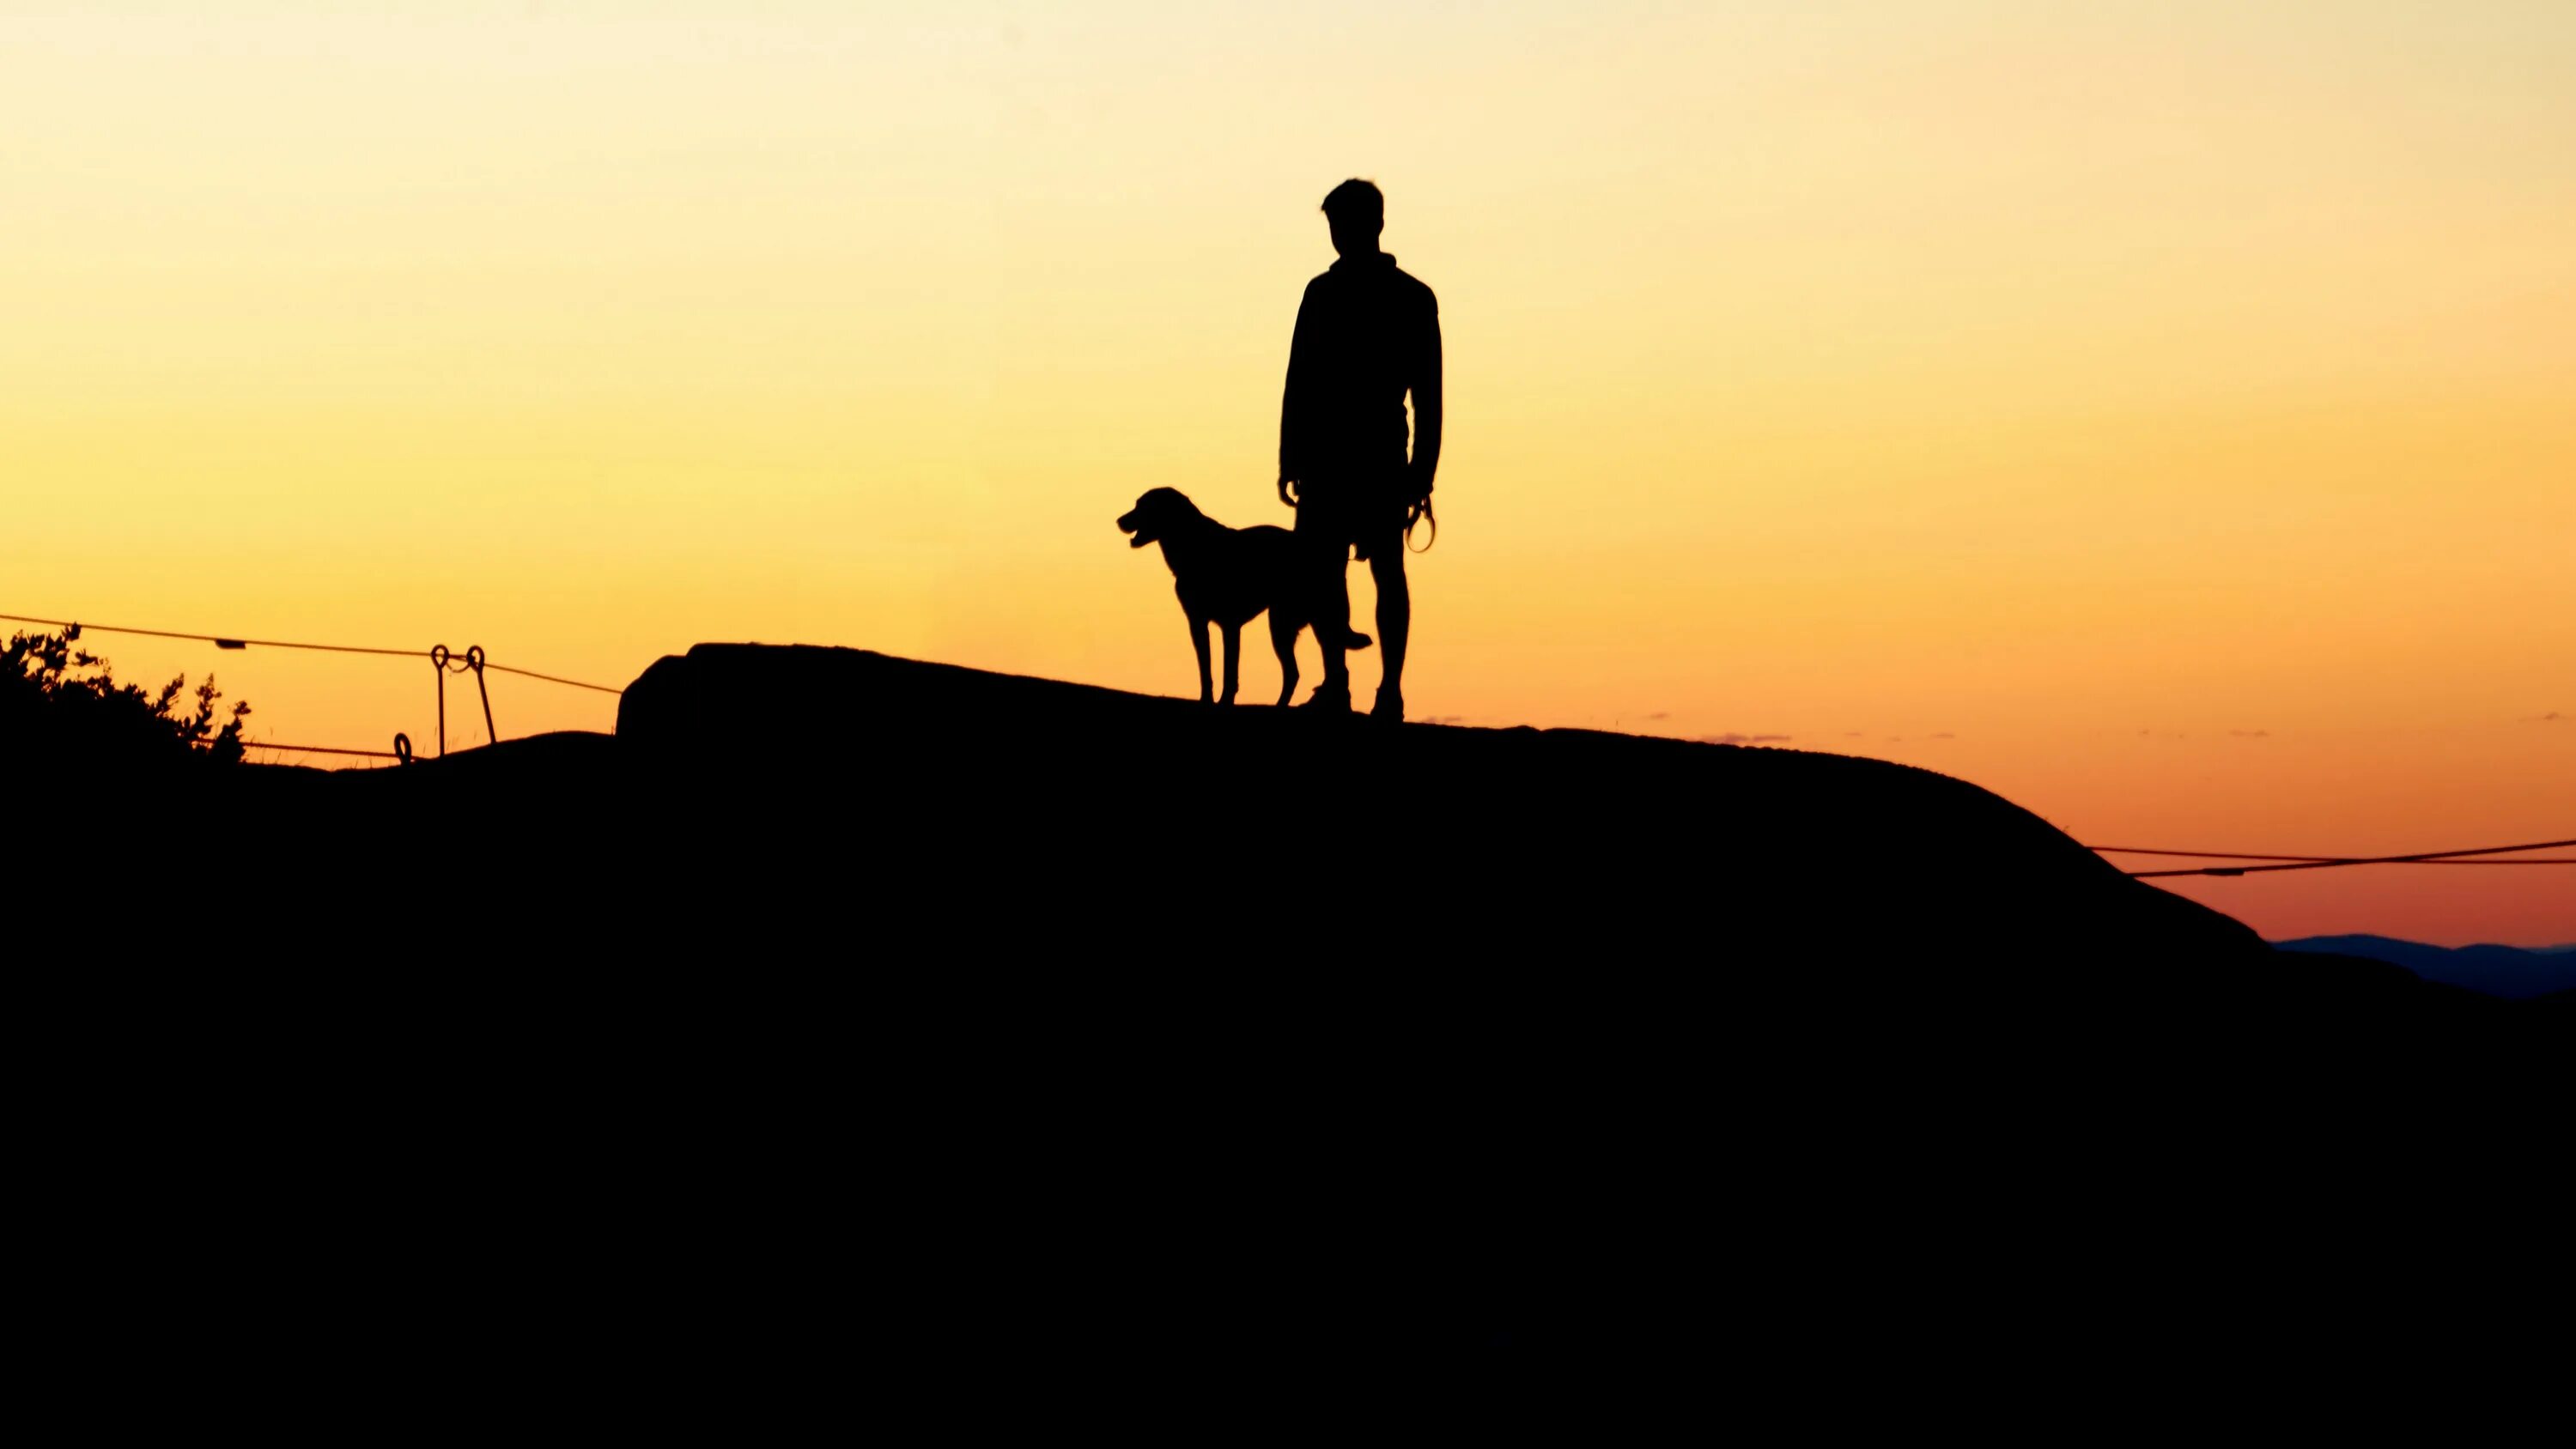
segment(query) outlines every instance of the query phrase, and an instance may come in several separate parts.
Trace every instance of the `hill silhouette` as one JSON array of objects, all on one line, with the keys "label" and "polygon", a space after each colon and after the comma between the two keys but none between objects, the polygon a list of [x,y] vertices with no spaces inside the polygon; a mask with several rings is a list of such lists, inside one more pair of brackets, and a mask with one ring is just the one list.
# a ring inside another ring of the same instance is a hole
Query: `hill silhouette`
[{"label": "hill silhouette", "polygon": [[[812,947],[814,936],[1061,963],[1093,955],[1215,976],[1252,969],[1503,979],[1557,977],[1848,1015],[1933,1010],[1985,1031],[2117,1003],[2117,1021],[2223,1021],[2248,1012],[2441,1014],[2477,1010],[2476,1002],[2386,968],[2328,969],[2314,955],[2277,952],[2235,920],[2123,874],[2027,810],[1959,779],[1867,758],[1574,730],[1331,723],[1257,705],[1226,708],[837,648],[707,643],[649,667],[624,694],[615,735],[551,734],[371,772],[255,767],[208,779],[189,797],[247,850],[316,884],[307,912],[360,930],[388,909],[380,881],[439,882],[528,928],[737,953]],[[1393,789],[1408,803],[1394,843],[1362,828],[1363,794]]]},{"label": "hill silhouette", "polygon": [[[1934,1378],[1950,1303],[2025,1304],[2023,1328],[2095,1321],[2068,1294],[2143,1323],[2143,1306],[2258,1280],[2282,1301],[2241,1349],[2264,1354],[2284,1322],[2398,1300],[2348,1265],[2393,1260],[2384,1195],[2339,1196],[2328,1215],[2276,1206],[2344,1139],[2379,1163],[2534,1097],[2516,1065],[2557,1060],[2561,1013],[2427,985],[2402,969],[2276,952],[2228,917],[2127,878],[2027,811],[1961,780],[1873,760],[1572,731],[1395,726],[1156,698],[835,649],[705,644],[651,667],[625,694],[616,735],[546,735],[374,772],[248,767],[133,787],[92,779],[47,839],[48,877],[92,902],[32,953],[80,1001],[41,1014],[67,1102],[47,1118],[93,1160],[81,1232],[106,1234],[58,1335],[113,1334],[135,1294],[181,1303],[156,1329],[200,1346],[214,1380],[281,1355],[360,1400],[433,1377],[563,1386],[639,1413],[665,1379],[702,1387],[711,1423],[763,1411],[770,1384],[863,1361],[869,1375],[966,1392],[1000,1374],[1040,1397],[1314,1347],[1402,1374],[1740,1328],[1739,1370],[1823,1391],[1860,1305]],[[2036,1370],[2103,1373],[2098,1337],[2038,1334],[2016,1351]],[[1401,792],[1404,839],[1359,829],[1357,777]]]}]

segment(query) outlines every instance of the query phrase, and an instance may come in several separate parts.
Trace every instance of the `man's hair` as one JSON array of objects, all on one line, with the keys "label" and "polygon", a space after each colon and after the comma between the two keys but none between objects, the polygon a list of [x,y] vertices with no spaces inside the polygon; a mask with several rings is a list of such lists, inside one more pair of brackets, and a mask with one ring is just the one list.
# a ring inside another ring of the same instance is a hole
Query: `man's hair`
[{"label": "man's hair", "polygon": [[1378,187],[1368,180],[1353,178],[1338,185],[1324,198],[1321,208],[1328,218],[1336,222],[1348,221],[1364,223],[1382,231],[1384,218],[1384,198]]}]

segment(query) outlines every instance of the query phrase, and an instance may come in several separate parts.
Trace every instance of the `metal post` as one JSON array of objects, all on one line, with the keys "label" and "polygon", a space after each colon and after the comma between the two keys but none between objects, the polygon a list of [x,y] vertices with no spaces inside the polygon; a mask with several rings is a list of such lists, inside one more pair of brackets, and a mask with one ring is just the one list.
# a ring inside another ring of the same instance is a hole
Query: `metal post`
[{"label": "metal post", "polygon": [[497,744],[497,730],[494,724],[484,675],[485,657],[479,645],[470,645],[466,655],[466,661],[474,674],[480,696],[487,727],[487,744]]},{"label": "metal post", "polygon": [[450,657],[447,647],[443,644],[434,645],[429,655],[437,677],[438,756],[443,758],[445,751],[445,728],[444,683]]}]

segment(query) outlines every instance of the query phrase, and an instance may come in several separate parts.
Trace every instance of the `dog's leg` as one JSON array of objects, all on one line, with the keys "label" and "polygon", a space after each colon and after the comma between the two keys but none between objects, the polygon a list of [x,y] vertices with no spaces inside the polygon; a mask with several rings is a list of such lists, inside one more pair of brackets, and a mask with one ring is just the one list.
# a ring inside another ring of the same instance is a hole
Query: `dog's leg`
[{"label": "dog's leg", "polygon": [[1239,671],[1241,636],[1242,629],[1240,623],[1229,623],[1222,626],[1223,661],[1223,686],[1219,704],[1230,706],[1235,702],[1239,687]]},{"label": "dog's leg", "polygon": [[1214,697],[1211,676],[1211,652],[1207,630],[1209,621],[1203,617],[1192,615],[1189,621],[1197,664],[1201,703],[1212,703]]},{"label": "dog's leg", "polygon": [[1269,615],[1269,629],[1275,653],[1279,662],[1282,681],[1278,705],[1284,707],[1291,706],[1293,693],[1299,678],[1295,649],[1297,636],[1303,626],[1279,607],[1274,606]]}]

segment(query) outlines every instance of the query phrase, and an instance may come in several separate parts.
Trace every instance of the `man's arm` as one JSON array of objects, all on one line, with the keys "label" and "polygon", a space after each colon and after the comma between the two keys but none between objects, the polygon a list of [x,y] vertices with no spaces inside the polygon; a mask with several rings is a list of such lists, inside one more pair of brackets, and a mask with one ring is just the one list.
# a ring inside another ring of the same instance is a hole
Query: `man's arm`
[{"label": "man's arm", "polygon": [[1443,355],[1436,300],[1426,290],[1422,339],[1411,386],[1414,420],[1414,433],[1411,460],[1412,491],[1420,498],[1427,498],[1432,491],[1441,448],[1443,419]]},{"label": "man's arm", "polygon": [[1311,284],[1302,298],[1292,337],[1291,354],[1286,376],[1281,413],[1278,488],[1281,502],[1294,504],[1291,488],[1302,479],[1304,437],[1312,368],[1308,316],[1313,293]]}]

